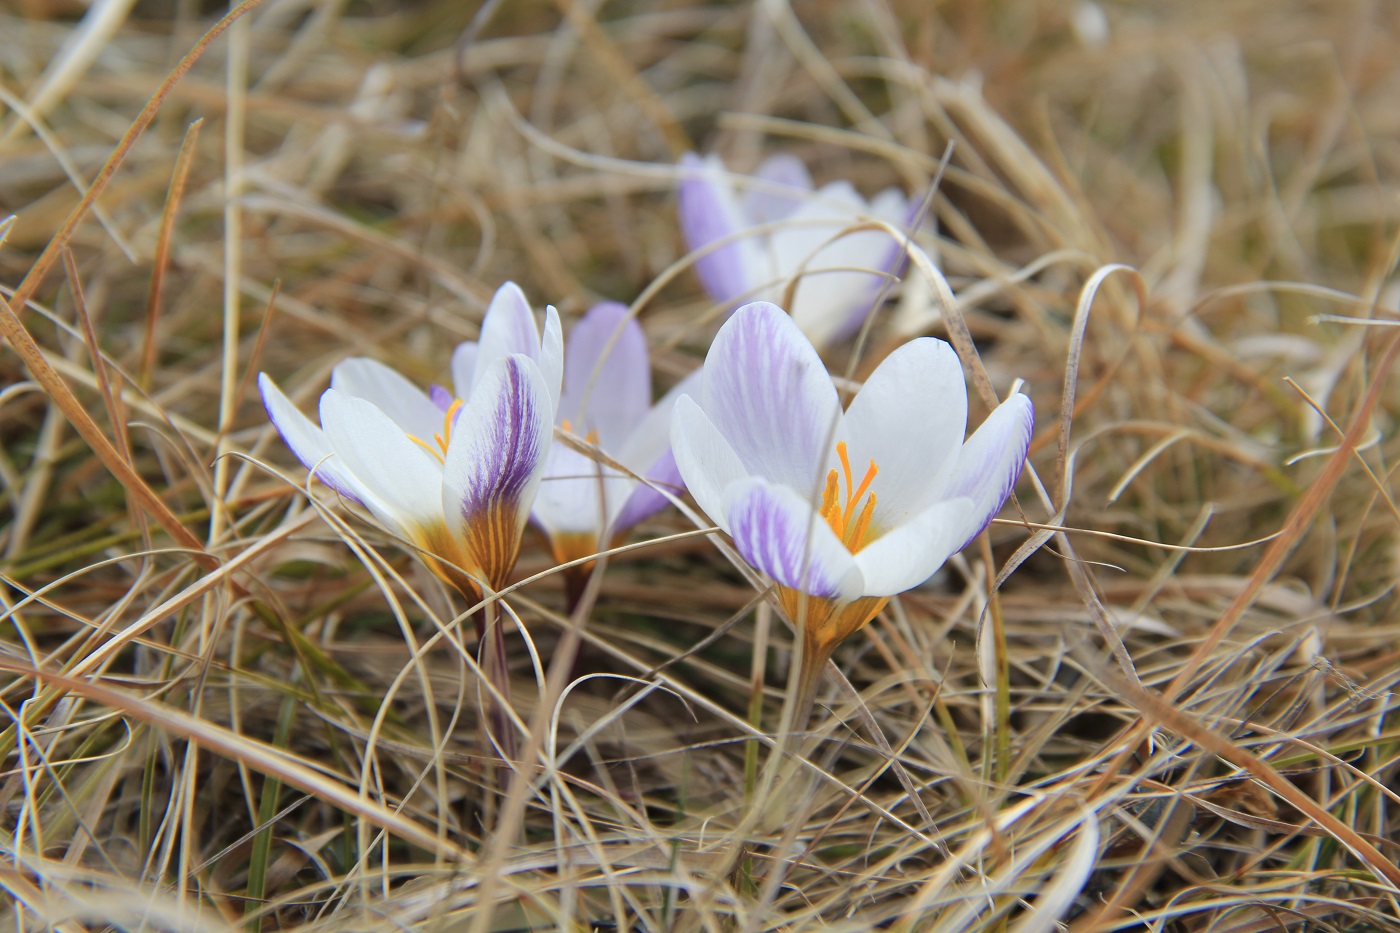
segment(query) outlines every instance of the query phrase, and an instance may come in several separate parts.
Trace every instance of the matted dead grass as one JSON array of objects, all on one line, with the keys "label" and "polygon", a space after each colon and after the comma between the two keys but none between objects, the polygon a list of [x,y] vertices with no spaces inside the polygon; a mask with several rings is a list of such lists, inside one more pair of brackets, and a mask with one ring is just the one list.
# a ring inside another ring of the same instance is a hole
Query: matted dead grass
[{"label": "matted dead grass", "polygon": [[[30,0],[0,15],[0,211],[14,214],[0,258],[7,350],[0,353],[2,543],[0,911],[14,930],[937,930],[1388,931],[1400,918],[1396,690],[1400,667],[1393,349],[1400,229],[1400,20],[1389,4],[1223,1],[1162,4],[958,3],[558,4],[371,4],[268,0],[207,43],[196,4]],[[397,544],[304,481],[262,413],[250,376],[265,369],[307,407],[345,355],[371,355],[431,383],[506,278],[572,317],[600,297],[636,302],[663,386],[696,367],[719,319],[698,288],[675,226],[673,160],[688,148],[720,151],[739,168],[778,148],[798,152],[821,179],[926,190],[953,144],[932,205],[941,235],[917,244],[938,261],[954,300],[916,266],[862,346],[830,361],[858,379],[903,338],[928,332],[960,343],[983,404],[1022,378],[1040,413],[1029,471],[991,533],[839,649],[808,739],[779,733],[790,633],[719,547],[672,511],[643,526],[570,618],[546,550],[528,539],[506,607],[523,766],[503,766],[481,739],[482,687],[464,607]]]}]

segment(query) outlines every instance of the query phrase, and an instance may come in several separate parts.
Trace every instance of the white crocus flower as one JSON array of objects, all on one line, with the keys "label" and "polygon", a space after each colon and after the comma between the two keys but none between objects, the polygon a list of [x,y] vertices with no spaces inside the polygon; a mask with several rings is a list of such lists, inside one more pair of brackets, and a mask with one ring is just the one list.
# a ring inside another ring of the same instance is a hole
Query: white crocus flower
[{"label": "white crocus flower", "polygon": [[302,414],[265,373],[258,378],[267,413],[298,460],[341,496],[364,507],[383,526],[418,546],[431,569],[470,599],[507,584],[549,451],[562,377],[562,333],[557,312],[548,308],[543,340],[530,307],[518,286],[508,283],[497,291],[484,318],[479,342],[460,345],[453,357],[454,394],[437,385],[427,394],[392,369],[368,358],[350,358],[334,367],[330,387],[320,398],[320,427]]},{"label": "white crocus flower", "polygon": [[[629,471],[630,476],[567,444],[557,442],[549,451],[542,483],[533,506],[532,519],[548,536],[555,559],[562,563],[589,557],[619,541],[631,527],[665,507],[669,502],[654,486],[680,491],[680,478],[670,451],[670,418],[675,399],[696,381],[684,382],[653,406],[649,352],[642,329],[623,304],[608,302],[594,306],[572,329],[566,345],[562,394],[555,424]],[[574,575],[576,584],[587,577],[583,572]]]},{"label": "white crocus flower", "polygon": [[772,304],[757,301],[740,308],[720,330],[705,360],[699,393],[678,399],[672,421],[672,448],[682,478],[700,508],[732,538],[738,554],[773,580],[779,602],[802,636],[801,728],[822,669],[834,646],[872,619],[891,597],[922,582],[985,529],[1006,500],[1025,462],[1034,424],[1030,399],[1017,393],[997,407],[966,442],[967,390],[958,357],[946,342],[922,337],[899,347],[877,367],[843,413],[832,381],[814,348],[786,313]]},{"label": "white crocus flower", "polygon": [[726,304],[759,299],[785,303],[800,328],[817,346],[826,346],[856,331],[869,313],[881,287],[898,263],[900,243],[885,230],[851,229],[872,220],[883,221],[899,229],[911,222],[912,204],[900,190],[890,187],[867,203],[848,181],[835,181],[816,190],[803,164],[787,153],[768,158],[750,178],[736,177],[745,184],[737,191],[734,178],[717,156],[686,155],[681,159],[682,179],[678,193],[678,211],[682,232],[691,251],[726,241],[695,260],[696,273],[715,301]]}]

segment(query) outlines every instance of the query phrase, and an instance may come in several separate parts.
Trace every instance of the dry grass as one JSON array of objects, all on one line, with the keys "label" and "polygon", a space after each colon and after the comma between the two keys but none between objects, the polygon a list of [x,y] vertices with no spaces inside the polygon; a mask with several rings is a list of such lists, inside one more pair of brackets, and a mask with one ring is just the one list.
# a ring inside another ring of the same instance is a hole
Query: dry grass
[{"label": "dry grass", "polygon": [[[1106,4],[1108,36],[1075,35],[1072,5],[1042,0],[696,5],[504,3],[474,26],[470,5],[434,0],[408,5],[269,0],[215,39],[161,100],[146,102],[210,25],[189,3],[111,1],[76,2],[29,0],[0,15],[0,211],[17,214],[0,257],[9,351],[0,352],[1,710],[0,915],[13,930],[920,930],[1389,931],[1400,916],[1397,546],[1394,331],[1400,234],[1400,16],[1385,2]],[[461,606],[397,544],[321,496],[315,502],[263,415],[249,376],[262,368],[308,406],[340,358],[367,353],[432,382],[507,277],[572,316],[598,298],[637,299],[663,385],[695,367],[715,326],[675,231],[673,159],[687,147],[722,150],[737,165],[790,147],[826,178],[926,188],[949,141],[956,143],[934,203],[952,307],[916,272],[850,364],[859,376],[903,337],[928,332],[960,340],[985,393],[1023,378],[1041,416],[1029,475],[992,533],[841,648],[808,742],[777,735],[791,638],[718,548],[674,512],[647,523],[572,619],[540,542],[528,541],[507,606],[524,768],[502,769],[481,740],[482,687]],[[581,637],[578,667],[550,666],[557,645]]]}]

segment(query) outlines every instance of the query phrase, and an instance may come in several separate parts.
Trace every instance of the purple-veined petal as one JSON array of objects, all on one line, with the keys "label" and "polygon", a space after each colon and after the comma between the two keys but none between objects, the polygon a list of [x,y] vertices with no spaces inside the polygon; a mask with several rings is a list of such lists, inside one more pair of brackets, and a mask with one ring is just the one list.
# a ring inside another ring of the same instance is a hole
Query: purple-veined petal
[{"label": "purple-veined petal", "polygon": [[629,314],[627,307],[615,302],[604,302],[595,306],[579,320],[570,334],[566,350],[563,392],[557,419],[570,421],[572,432],[582,437],[596,431],[600,447],[614,456],[647,414],[651,401],[650,362],[645,338],[640,326]]},{"label": "purple-veined petal", "polygon": [[442,430],[442,413],[422,390],[392,368],[369,358],[348,358],[335,366],[332,372],[331,389],[363,399],[375,405],[406,433],[430,440],[435,433]]},{"label": "purple-veined petal", "polygon": [[508,281],[496,291],[483,318],[473,377],[473,387],[483,379],[490,364],[513,353],[520,353],[539,363],[541,347],[540,333],[531,308],[523,292],[516,283]]},{"label": "purple-veined petal", "polygon": [[760,270],[764,268],[762,245],[752,237],[735,237],[753,225],[745,216],[729,182],[722,161],[713,156],[703,159],[693,154],[687,154],[681,158],[682,179],[678,191],[678,212],[681,229],[689,249],[696,252],[722,239],[727,243],[710,251],[695,261],[695,270],[706,290],[717,303],[728,304],[746,295],[766,278]]},{"label": "purple-veined petal", "polygon": [[985,530],[1009,496],[1024,466],[1034,427],[1034,406],[1027,396],[1018,393],[1010,397],[997,407],[961,448],[943,494],[947,498],[965,496],[972,500],[973,506],[962,541],[955,550],[959,550]]},{"label": "purple-veined petal", "polygon": [[807,197],[811,196],[813,182],[806,168],[800,160],[786,152],[767,158],[753,175],[754,183],[744,194],[744,212],[752,224],[764,224],[784,219],[796,211]]},{"label": "purple-veined petal", "polygon": [[478,344],[474,341],[465,341],[457,346],[452,355],[450,367],[457,398],[466,399],[470,396],[471,390],[474,383],[478,354]]},{"label": "purple-veined petal", "polygon": [[851,465],[857,481],[873,458],[879,471],[873,485],[877,500],[871,527],[887,530],[906,521],[938,500],[946,487],[946,478],[954,466],[967,426],[966,384],[958,357],[950,345],[936,338],[926,337],[906,342],[882,361],[857,394],[846,412],[846,427]]},{"label": "purple-veined petal", "polygon": [[258,383],[267,414],[290,450],[308,470],[314,469],[316,477],[344,498],[363,505],[356,481],[344,474],[323,431],[302,414],[265,373],[259,373]]},{"label": "purple-veined petal", "polygon": [[813,346],[781,308],[763,301],[742,306],[719,331],[705,361],[700,404],[749,473],[789,487],[814,497],[827,468],[828,455],[841,435],[841,412],[832,380]]},{"label": "purple-veined petal", "polygon": [[463,407],[449,439],[441,491],[441,505],[451,533],[460,540],[479,574],[493,587],[503,586],[518,555],[521,534],[542,475],[552,436],[553,412],[548,391],[536,362],[521,354],[512,354],[485,364],[470,398]]},{"label": "purple-veined petal", "polygon": [[921,583],[937,571],[961,545],[974,506],[968,498],[957,498],[936,503],[910,520],[867,545],[854,556],[862,578],[861,595],[882,597],[895,595]]},{"label": "purple-veined petal", "polygon": [[748,562],[778,583],[809,595],[834,599],[848,599],[859,595],[861,578],[854,559],[806,499],[791,489],[765,482],[758,478],[750,478],[731,485],[726,492],[724,505],[735,548]]},{"label": "purple-veined petal", "polygon": [[381,523],[414,540],[422,540],[421,530],[441,525],[441,465],[432,455],[409,439],[405,432],[377,406],[361,398],[331,388],[321,396],[320,413],[325,435],[341,464],[373,497],[364,500],[365,505]]},{"label": "purple-veined petal", "polygon": [[679,472],[701,511],[723,530],[728,531],[727,518],[724,507],[724,493],[729,486],[747,477],[749,473],[727,441],[692,396],[684,395],[677,400],[672,414],[671,433],[671,446]]}]

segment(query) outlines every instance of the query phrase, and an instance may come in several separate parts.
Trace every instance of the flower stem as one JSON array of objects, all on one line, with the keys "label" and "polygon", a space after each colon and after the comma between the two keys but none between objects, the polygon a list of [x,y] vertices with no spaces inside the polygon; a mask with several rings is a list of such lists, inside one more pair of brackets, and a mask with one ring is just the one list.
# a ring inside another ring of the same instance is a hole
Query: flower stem
[{"label": "flower stem", "polygon": [[509,700],[509,676],[505,644],[497,602],[491,601],[474,617],[481,640],[481,662],[487,682],[500,694],[488,693],[485,720],[489,738],[494,738],[505,760],[516,759],[516,736],[506,711]]}]

